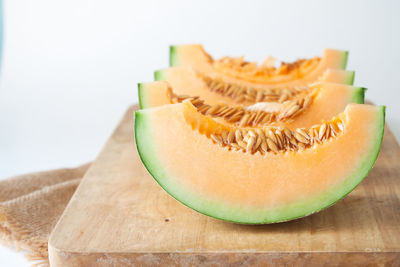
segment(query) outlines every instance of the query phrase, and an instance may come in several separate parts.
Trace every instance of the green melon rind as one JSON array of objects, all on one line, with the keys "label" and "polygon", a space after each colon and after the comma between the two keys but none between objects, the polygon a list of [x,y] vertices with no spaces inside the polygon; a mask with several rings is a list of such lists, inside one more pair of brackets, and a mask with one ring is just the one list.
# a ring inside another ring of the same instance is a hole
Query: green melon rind
[{"label": "green melon rind", "polygon": [[345,70],[341,70],[345,72],[344,73],[343,80],[341,81],[337,81],[333,83],[336,83],[343,84],[353,86],[351,85],[355,85],[354,84],[355,71]]},{"label": "green melon rind", "polygon": [[365,95],[367,88],[361,87],[354,87],[354,90],[350,97],[349,103],[365,104],[364,103]]},{"label": "green melon rind", "polygon": [[345,70],[347,66],[349,52],[347,51],[343,51],[342,59],[341,61],[341,65],[337,67],[340,69]]},{"label": "green melon rind", "polygon": [[155,81],[162,81],[167,80],[167,70],[169,69],[160,69],[162,70],[158,70],[154,72],[154,77]]},{"label": "green melon rind", "polygon": [[349,85],[353,85],[354,83],[355,75],[355,71],[347,71],[346,73],[347,75],[344,82],[345,82],[345,84]]},{"label": "green melon rind", "polygon": [[170,56],[169,61],[171,62],[169,62],[171,67],[174,66],[178,66],[180,65],[178,53],[179,46],[175,46],[171,45],[170,48]]},{"label": "green melon rind", "polygon": [[146,85],[142,83],[138,83],[138,92],[139,108],[141,109],[148,108],[146,97],[147,96],[145,86]]},{"label": "green melon rind", "polygon": [[277,207],[275,210],[269,209],[264,210],[221,203],[212,199],[208,199],[186,189],[179,183],[173,179],[165,169],[161,161],[157,156],[157,151],[152,140],[154,132],[151,126],[151,109],[135,111],[135,138],[137,147],[141,160],[148,171],[164,190],[181,203],[203,214],[219,219],[231,222],[245,224],[263,224],[274,223],[292,220],[306,216],[324,209],[334,204],[348,194],[365,178],[372,168],[378,156],[383,138],[385,117],[385,106],[377,107],[376,118],[375,122],[373,126],[374,131],[369,152],[364,155],[359,164],[343,183],[326,192],[284,207]]}]

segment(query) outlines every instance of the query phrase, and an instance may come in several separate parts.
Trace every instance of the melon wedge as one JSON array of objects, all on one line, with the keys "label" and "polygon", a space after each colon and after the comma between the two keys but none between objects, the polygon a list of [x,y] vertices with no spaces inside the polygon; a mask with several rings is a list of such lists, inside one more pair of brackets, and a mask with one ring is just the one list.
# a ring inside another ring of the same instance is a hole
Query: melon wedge
[{"label": "melon wedge", "polygon": [[[191,67],[197,72],[208,75],[213,77],[218,76],[222,77],[225,81],[232,81],[241,82],[250,85],[255,83],[267,85],[271,87],[299,86],[315,82],[324,74],[326,70],[331,68],[336,69],[345,69],[347,64],[348,52],[339,50],[329,49],[325,50],[321,58],[317,60],[313,59],[307,59],[308,63],[300,66],[295,65],[293,68],[295,70],[288,73],[284,72],[275,73],[267,75],[260,73],[260,69],[256,67],[256,70],[250,73],[245,71],[248,62],[242,62],[237,68],[229,67],[221,68],[220,65],[221,60],[215,60],[208,54],[204,50],[202,45],[182,45],[170,47],[170,66],[180,66]],[[244,64],[244,67],[239,67]]]},{"label": "melon wedge", "polygon": [[379,153],[384,129],[385,108],[370,105],[356,104],[349,104],[343,113],[332,119],[341,121],[344,127],[341,133],[321,143],[315,143],[308,148],[296,151],[256,153],[244,152],[216,144],[209,135],[225,127],[212,119],[199,113],[188,100],[182,103],[141,110],[135,113],[135,137],[138,151],[144,165],[157,182],[172,196],[185,205],[201,213],[226,221],[247,224],[265,224],[286,221],[306,216],[319,211],[335,203],[354,189],[370,171]]},{"label": "melon wedge", "polygon": [[[236,103],[236,99],[217,92],[210,87],[196,72],[189,68],[177,67],[156,71],[155,74],[155,81],[167,81],[171,86],[176,94],[180,95],[199,96],[208,103],[213,104],[223,101],[227,104],[232,104]],[[317,80],[313,82],[326,83],[324,82],[352,85],[354,80],[354,71],[349,71],[334,69],[329,69]],[[258,85],[252,86],[256,91],[264,90],[270,88],[269,86],[263,86]],[[224,86],[231,85],[235,85],[238,83],[225,83],[221,81]],[[245,87],[241,81],[238,85]],[[311,84],[307,84],[308,88]]]},{"label": "melon wedge", "polygon": [[[312,92],[315,92],[312,103],[304,110],[291,120],[281,121],[274,123],[277,125],[287,126],[288,128],[309,127],[320,122],[322,120],[328,120],[337,114],[343,111],[348,103],[364,103],[364,98],[365,88],[347,85],[330,83],[318,83],[310,86]],[[169,85],[166,81],[159,81],[140,84],[138,89],[140,108],[148,108],[172,103],[168,95]],[[221,97],[212,92],[204,91],[204,94],[200,94],[200,99],[205,100],[205,104],[215,105],[221,102]],[[177,90],[180,94],[189,95],[194,95],[192,91],[188,90]],[[226,97],[224,102],[231,106],[238,105],[231,99]],[[275,104],[274,109],[285,108],[280,104]],[[172,91],[177,94],[173,86]]]}]

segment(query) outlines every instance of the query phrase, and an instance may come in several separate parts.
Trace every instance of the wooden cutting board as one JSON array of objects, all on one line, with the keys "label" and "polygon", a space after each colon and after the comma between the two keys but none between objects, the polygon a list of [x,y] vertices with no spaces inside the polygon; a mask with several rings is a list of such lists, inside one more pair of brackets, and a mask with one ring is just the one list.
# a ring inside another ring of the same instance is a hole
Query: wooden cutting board
[{"label": "wooden cutting board", "polygon": [[389,129],[386,129],[382,150],[373,170],[356,190],[332,207],[308,217],[289,222],[270,225],[257,226],[241,225],[220,221],[200,214],[179,203],[160,188],[143,166],[138,156],[134,142],[133,107],[127,112],[120,124],[106,144],[104,148],[87,173],[50,237],[49,244],[49,257],[52,266],[239,266],[243,265],[260,266],[294,266],[376,266],[400,266],[400,148]]}]

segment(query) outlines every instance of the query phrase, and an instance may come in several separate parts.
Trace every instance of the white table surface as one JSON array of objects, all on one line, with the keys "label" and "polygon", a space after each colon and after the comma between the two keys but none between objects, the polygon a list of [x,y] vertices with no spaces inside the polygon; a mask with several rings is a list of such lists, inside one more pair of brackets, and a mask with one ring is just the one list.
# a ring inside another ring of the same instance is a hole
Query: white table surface
[{"label": "white table surface", "polygon": [[[399,141],[400,137],[400,76],[400,33],[400,1],[246,1],[199,1],[195,4],[191,1],[164,1],[34,0],[4,0],[4,43],[2,71],[0,85],[0,179],[23,173],[52,168],[74,166],[93,160],[129,105],[137,102],[137,83],[153,80],[153,70],[168,66],[168,48],[169,44],[194,43],[203,43],[207,51],[216,57],[227,55],[237,56],[246,55],[246,59],[259,61],[270,55],[286,60],[319,55],[327,47],[350,50],[348,69],[356,70],[355,84],[368,88],[367,98],[378,104],[387,106],[387,120]],[[0,246],[0,266],[28,266],[21,254]]]}]

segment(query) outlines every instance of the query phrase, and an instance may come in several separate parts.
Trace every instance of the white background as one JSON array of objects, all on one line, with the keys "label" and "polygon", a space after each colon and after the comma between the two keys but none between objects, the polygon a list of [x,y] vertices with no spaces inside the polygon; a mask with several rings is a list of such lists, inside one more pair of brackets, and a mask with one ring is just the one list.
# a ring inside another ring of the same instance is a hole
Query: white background
[{"label": "white background", "polygon": [[[238,56],[245,55],[247,59],[261,61],[269,54],[284,60],[320,55],[325,47],[350,50],[348,69],[356,70],[356,85],[367,87],[367,98],[378,104],[387,106],[387,121],[400,140],[400,52],[400,1],[253,1],[155,1],[43,0],[4,0],[4,44],[0,94],[0,179],[17,174],[51,168],[74,166],[94,159],[129,105],[137,102],[137,83],[153,80],[153,70],[168,66],[168,48],[169,44],[203,43],[207,51],[216,57],[227,55]],[[0,266],[26,266],[26,260],[19,254],[0,246]]]}]

